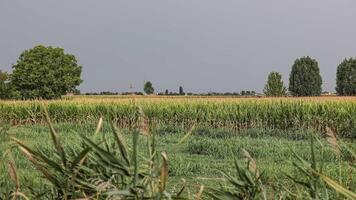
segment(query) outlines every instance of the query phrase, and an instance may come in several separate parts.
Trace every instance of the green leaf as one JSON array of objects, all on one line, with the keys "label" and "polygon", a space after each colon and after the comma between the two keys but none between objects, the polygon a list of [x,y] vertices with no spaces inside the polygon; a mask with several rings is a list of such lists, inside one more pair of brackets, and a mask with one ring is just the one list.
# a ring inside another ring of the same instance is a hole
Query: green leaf
[{"label": "green leaf", "polygon": [[117,126],[112,122],[111,124],[112,128],[112,130],[115,140],[119,147],[120,152],[125,161],[127,165],[130,165],[130,163],[128,155],[127,146],[124,137],[123,137],[121,132]]},{"label": "green leaf", "polygon": [[42,108],[43,108],[47,123],[49,127],[52,139],[58,154],[59,154],[62,160],[62,163],[65,167],[67,162],[65,152],[62,145],[61,144],[59,137],[54,128],[52,124],[47,110],[45,106],[42,103]]}]

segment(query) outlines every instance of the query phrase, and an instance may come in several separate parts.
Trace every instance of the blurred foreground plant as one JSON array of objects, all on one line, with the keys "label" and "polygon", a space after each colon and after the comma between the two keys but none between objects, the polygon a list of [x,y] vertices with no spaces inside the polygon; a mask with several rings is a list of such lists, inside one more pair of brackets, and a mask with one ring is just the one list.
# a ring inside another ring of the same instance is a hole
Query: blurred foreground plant
[{"label": "blurred foreground plant", "polygon": [[[294,177],[290,175],[286,175],[297,185],[299,185],[303,188],[306,189],[307,193],[303,190],[297,194],[292,194],[290,193],[293,198],[297,198],[324,199],[322,200],[335,199],[332,197],[330,197],[330,192],[328,187],[336,191],[337,199],[341,198],[340,195],[344,198],[355,200],[356,198],[356,193],[348,189],[340,183],[323,174],[324,167],[326,166],[322,158],[319,162],[316,158],[316,154],[315,150],[316,146],[315,141],[319,144],[318,148],[321,148],[321,157],[325,156],[324,146],[318,137],[314,135],[310,135],[310,149],[311,161],[309,162],[304,159],[300,156],[293,150],[293,154],[297,161],[291,162],[297,171],[298,176]],[[335,155],[336,159],[340,160],[341,152],[341,145],[350,155],[350,162],[349,167],[352,172],[355,167],[354,161],[356,157],[354,152],[343,143],[339,144],[337,140],[336,136],[328,127],[326,130],[326,139],[331,150]],[[340,181],[341,179],[341,165],[339,161]]]},{"label": "blurred foreground plant", "polygon": [[[42,175],[50,185],[47,191],[44,191],[42,195],[52,199],[76,199],[80,198],[89,199],[183,199],[181,196],[183,189],[177,194],[172,194],[167,191],[168,167],[168,155],[163,151],[160,160],[154,147],[154,135],[147,135],[148,129],[146,128],[143,133],[146,135],[148,143],[148,158],[139,159],[144,156],[138,154],[138,146],[139,134],[143,131],[133,130],[132,148],[130,149],[122,134],[120,129],[113,123],[111,124],[114,141],[110,143],[103,134],[102,140],[97,142],[82,134],[79,136],[83,139],[82,149],[78,151],[70,148],[66,152],[59,137],[52,124],[46,109],[44,109],[51,136],[55,151],[53,155],[42,151],[32,149],[23,142],[16,138],[12,137],[13,141],[18,144],[20,150]],[[94,133],[98,135],[103,124],[103,120],[101,117]],[[16,170],[15,163],[10,163],[11,174],[16,174]],[[139,163],[141,159],[145,163]],[[16,195],[18,188],[16,186]]]},{"label": "blurred foreground plant", "polygon": [[209,188],[208,196],[214,199],[219,199],[223,200],[228,199],[237,199],[241,200],[260,199],[266,200],[267,199],[264,185],[261,180],[263,177],[263,172],[262,174],[258,171],[256,162],[246,150],[242,149],[242,154],[247,161],[247,165],[245,167],[242,163],[235,159],[234,162],[236,171],[235,175],[231,175],[225,172],[222,172],[224,176],[229,183],[230,187],[213,188]]}]

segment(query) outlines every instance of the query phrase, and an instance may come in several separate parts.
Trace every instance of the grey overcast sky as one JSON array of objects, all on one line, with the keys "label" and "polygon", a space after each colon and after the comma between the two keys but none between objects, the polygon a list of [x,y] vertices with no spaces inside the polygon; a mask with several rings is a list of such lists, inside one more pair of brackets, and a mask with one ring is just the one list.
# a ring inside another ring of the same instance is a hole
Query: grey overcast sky
[{"label": "grey overcast sky", "polygon": [[79,87],[83,91],[128,91],[131,83],[136,91],[141,90],[144,80],[151,80],[158,91],[166,89],[177,91],[180,84],[185,90],[194,92],[255,90],[262,91],[269,71],[282,72],[286,86],[291,67],[297,57],[308,55],[318,60],[323,80],[323,90],[334,91],[336,67],[346,57],[356,57],[356,0],[350,0],[142,0],[59,0],[0,0],[0,69],[9,71],[22,51],[39,44],[56,46],[64,48],[66,52],[76,55],[79,62],[83,67],[82,76],[85,82]]}]

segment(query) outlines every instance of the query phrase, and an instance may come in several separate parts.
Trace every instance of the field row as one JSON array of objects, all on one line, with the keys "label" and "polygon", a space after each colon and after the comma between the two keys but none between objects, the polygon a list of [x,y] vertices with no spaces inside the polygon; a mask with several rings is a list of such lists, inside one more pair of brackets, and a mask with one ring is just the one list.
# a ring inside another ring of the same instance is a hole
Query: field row
[{"label": "field row", "polygon": [[42,109],[43,104],[47,105],[51,117],[54,122],[73,122],[80,123],[96,121],[101,115],[107,118],[114,118],[121,127],[132,127],[136,125],[139,117],[139,108],[142,108],[148,119],[150,126],[161,124],[172,126],[181,126],[188,127],[194,124],[217,128],[226,128],[233,129],[237,131],[247,128],[255,128],[278,129],[286,130],[290,129],[311,128],[321,132],[328,126],[341,136],[355,138],[356,128],[356,102],[353,98],[343,101],[314,101],[281,99],[271,100],[266,100],[248,99],[235,101],[231,100],[200,100],[194,99],[164,100],[142,99],[134,100],[130,99],[110,100],[108,99],[104,100],[86,99],[81,99],[54,101],[44,102],[40,101],[8,102],[0,102],[0,119],[3,123],[20,124],[42,123],[44,120]]}]

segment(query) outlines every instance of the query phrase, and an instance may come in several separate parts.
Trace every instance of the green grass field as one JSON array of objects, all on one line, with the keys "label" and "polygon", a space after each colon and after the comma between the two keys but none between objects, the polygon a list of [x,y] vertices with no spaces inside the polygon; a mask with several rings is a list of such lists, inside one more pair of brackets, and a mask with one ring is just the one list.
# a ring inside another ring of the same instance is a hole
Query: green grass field
[{"label": "green grass field", "polygon": [[[279,185],[283,185],[292,191],[296,189],[291,180],[285,175],[298,176],[298,173],[291,163],[295,158],[292,151],[297,152],[300,156],[309,161],[311,160],[309,140],[310,131],[305,131],[301,129],[286,131],[277,130],[247,129],[237,133],[224,129],[212,129],[197,127],[191,136],[181,145],[177,145],[186,132],[183,128],[167,126],[158,126],[155,130],[157,148],[158,152],[166,151],[169,159],[169,190],[174,190],[176,185],[182,184],[182,179],[186,180],[191,192],[196,192],[201,184],[207,187],[226,183],[222,178],[221,170],[232,174],[234,170],[233,163],[234,158],[244,160],[240,152],[242,148],[247,150],[256,161],[259,170],[265,173],[264,180],[270,192]],[[23,125],[10,128],[7,132],[0,135],[0,155],[6,155],[8,150],[13,147],[12,154],[16,163],[22,186],[29,186],[39,189],[46,184],[30,162],[13,145],[9,136],[16,137],[28,145],[51,155],[54,149],[47,125]],[[343,153],[339,163],[325,141],[321,139],[323,148],[318,145],[316,156],[317,162],[324,161],[324,174],[340,182],[344,185],[348,184],[352,188],[356,188],[356,173],[350,174],[347,153]],[[78,133],[82,133],[94,140],[100,140],[103,135],[107,135],[107,140],[111,140],[111,130],[109,124],[104,124],[102,131],[94,136],[95,124],[87,123],[81,124],[61,123],[55,125],[55,129],[59,132],[62,142],[66,149],[70,148],[79,149],[82,143]],[[5,162],[0,162],[0,187],[13,187]],[[147,137],[141,135],[139,139],[139,149],[141,155],[145,155]],[[343,140],[351,149],[356,150],[356,143],[350,140]],[[130,131],[126,130],[124,135],[130,146],[132,138]],[[323,149],[326,153],[324,157],[320,156]],[[141,160],[140,164],[144,166],[145,162]]]}]

